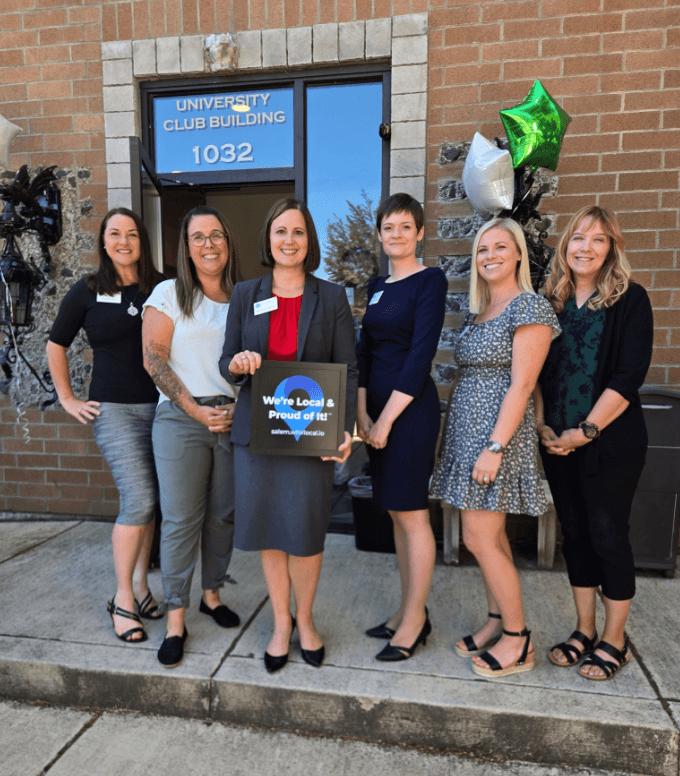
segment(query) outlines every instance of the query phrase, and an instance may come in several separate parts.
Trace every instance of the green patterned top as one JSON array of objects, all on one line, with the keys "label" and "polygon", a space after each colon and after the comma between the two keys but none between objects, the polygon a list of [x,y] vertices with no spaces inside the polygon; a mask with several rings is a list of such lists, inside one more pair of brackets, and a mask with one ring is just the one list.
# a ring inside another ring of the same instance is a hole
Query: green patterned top
[{"label": "green patterned top", "polygon": [[553,341],[541,378],[545,409],[545,423],[559,435],[567,428],[576,428],[581,421],[585,420],[595,401],[595,379],[597,371],[599,350],[605,319],[606,310],[591,310],[585,302],[579,310],[574,297],[567,302],[562,312],[557,316],[563,331],[562,336]]}]

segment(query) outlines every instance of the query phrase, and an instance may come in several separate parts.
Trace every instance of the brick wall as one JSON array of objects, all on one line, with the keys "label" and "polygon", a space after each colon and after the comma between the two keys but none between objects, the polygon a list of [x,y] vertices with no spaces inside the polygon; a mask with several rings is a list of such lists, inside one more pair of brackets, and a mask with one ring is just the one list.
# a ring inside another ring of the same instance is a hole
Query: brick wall
[{"label": "brick wall", "polygon": [[[490,138],[504,133],[497,112],[522,100],[537,77],[573,118],[565,138],[552,196],[544,198],[543,211],[556,215],[556,229],[561,229],[575,209],[594,201],[614,209],[621,217],[636,278],[649,289],[656,314],[655,351],[648,382],[680,389],[680,237],[678,177],[680,166],[680,5],[678,0],[229,0],[108,0],[2,0],[0,7],[0,113],[24,129],[13,144],[12,169],[22,164],[88,168],[92,174],[80,191],[93,207],[80,229],[94,233],[107,208],[101,50],[101,42],[309,25],[429,12],[428,159],[426,261],[449,268],[451,300],[448,326],[458,324],[466,286],[466,261],[471,239],[443,238],[443,222],[470,217],[472,210],[455,185],[462,172],[462,161],[449,163],[441,148],[470,141],[476,130]],[[14,410],[5,403],[0,410],[1,510],[115,515],[117,506],[112,481],[88,431],[60,411],[26,411],[32,442],[25,444]],[[451,337],[444,334],[438,358],[442,394],[450,377]],[[97,258],[84,250],[81,261],[91,265]]]}]

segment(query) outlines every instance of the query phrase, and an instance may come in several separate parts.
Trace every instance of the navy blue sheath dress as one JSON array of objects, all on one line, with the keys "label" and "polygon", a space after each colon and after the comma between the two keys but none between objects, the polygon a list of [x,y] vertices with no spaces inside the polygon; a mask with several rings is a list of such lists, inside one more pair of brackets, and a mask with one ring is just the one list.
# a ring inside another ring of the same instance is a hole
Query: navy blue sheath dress
[{"label": "navy blue sheath dress", "polygon": [[427,268],[406,278],[388,283],[384,277],[371,280],[368,286],[368,304],[362,323],[362,333],[358,349],[359,387],[367,388],[367,409],[370,417],[375,423],[394,390],[413,396],[413,400],[393,424],[386,447],[379,451],[367,445],[371,468],[374,501],[384,509],[396,511],[420,510],[428,508],[428,483],[434,467],[434,455],[440,424],[439,394],[430,374],[444,320],[447,285],[446,275],[438,268]]}]

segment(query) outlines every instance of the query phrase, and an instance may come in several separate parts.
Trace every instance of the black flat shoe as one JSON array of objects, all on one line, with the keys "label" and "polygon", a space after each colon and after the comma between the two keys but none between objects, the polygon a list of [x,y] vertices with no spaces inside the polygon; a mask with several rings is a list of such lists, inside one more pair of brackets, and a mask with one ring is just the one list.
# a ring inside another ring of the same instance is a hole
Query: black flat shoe
[{"label": "black flat shoe", "polygon": [[223,604],[221,604],[213,609],[208,607],[201,598],[199,612],[210,615],[218,625],[224,628],[230,628],[237,627],[240,623],[240,619],[237,613],[236,613]]},{"label": "black flat shoe", "polygon": [[[115,597],[107,603],[107,610],[111,617],[114,629],[114,633],[118,639],[127,643],[141,643],[147,640],[148,636],[141,624],[141,620],[136,613],[119,607],[115,602]],[[126,631],[122,634],[118,634],[115,630],[115,623],[113,619],[114,615],[129,619],[140,624],[140,627],[134,627]],[[143,634],[139,639],[133,639],[132,636],[137,633]]]},{"label": "black flat shoe", "polygon": [[406,660],[413,656],[415,650],[421,642],[425,646],[427,637],[431,634],[432,628],[428,615],[426,615],[426,621],[420,633],[411,647],[398,646],[388,643],[381,652],[376,655],[376,660],[387,662],[394,662]]},{"label": "black flat shoe", "polygon": [[[268,673],[272,674],[282,669],[288,663],[288,653],[283,655],[275,656],[265,651],[264,656],[264,664]],[[292,640],[292,636],[296,625],[295,618],[292,618],[292,627],[290,640]]]},{"label": "black flat shoe", "polygon": [[374,638],[390,640],[393,637],[396,631],[386,625],[387,620],[385,623],[380,624],[365,631],[365,635]]},{"label": "black flat shoe", "polygon": [[185,626],[182,636],[176,636],[168,637],[167,634],[158,651],[157,656],[158,660],[164,667],[171,668],[175,667],[182,661],[184,653],[184,645],[188,636],[187,630]]},{"label": "black flat shoe", "polygon": [[301,647],[301,653],[304,661],[308,664],[316,668],[321,666],[325,656],[325,647],[322,645],[319,649],[313,650],[306,650]]}]

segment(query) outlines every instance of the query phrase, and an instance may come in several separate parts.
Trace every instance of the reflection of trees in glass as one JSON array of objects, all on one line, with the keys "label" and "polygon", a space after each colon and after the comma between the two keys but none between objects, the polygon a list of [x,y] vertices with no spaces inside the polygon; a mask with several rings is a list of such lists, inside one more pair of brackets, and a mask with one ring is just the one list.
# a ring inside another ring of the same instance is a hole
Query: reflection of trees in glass
[{"label": "reflection of trees in glass", "polygon": [[379,274],[380,245],[375,228],[375,214],[372,201],[363,189],[361,195],[363,201],[355,205],[347,201],[349,211],[343,218],[334,214],[334,220],[329,220],[327,231],[327,243],[324,253],[326,271],[331,281],[342,285],[364,290],[361,305],[355,295],[355,307],[365,307],[365,288],[369,279]]}]

